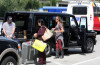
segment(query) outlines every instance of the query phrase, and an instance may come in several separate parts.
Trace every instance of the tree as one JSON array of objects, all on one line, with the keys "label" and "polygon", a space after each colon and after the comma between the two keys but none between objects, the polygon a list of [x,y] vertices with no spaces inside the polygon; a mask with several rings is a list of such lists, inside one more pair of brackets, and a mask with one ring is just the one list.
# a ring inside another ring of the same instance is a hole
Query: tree
[{"label": "tree", "polygon": [[45,6],[50,6],[50,2],[46,2],[42,5]]},{"label": "tree", "polygon": [[19,11],[19,10],[22,11],[20,10],[25,10],[25,5],[27,4],[27,0],[0,0],[0,16],[4,16],[5,11],[6,12]]},{"label": "tree", "polygon": [[56,2],[58,1],[54,0],[50,0],[51,6],[56,6]]},{"label": "tree", "polygon": [[0,17],[5,15],[3,14],[6,12],[20,11],[25,11],[31,9],[34,9],[32,8],[37,9],[42,6],[40,2],[38,1],[40,0],[0,0]]},{"label": "tree", "polygon": [[41,5],[39,1],[37,0],[29,0],[27,4],[25,9],[34,9],[32,8],[37,9],[40,7],[41,7]]},{"label": "tree", "polygon": [[5,10],[7,10],[4,6],[0,5],[0,17],[3,17],[5,12]]}]

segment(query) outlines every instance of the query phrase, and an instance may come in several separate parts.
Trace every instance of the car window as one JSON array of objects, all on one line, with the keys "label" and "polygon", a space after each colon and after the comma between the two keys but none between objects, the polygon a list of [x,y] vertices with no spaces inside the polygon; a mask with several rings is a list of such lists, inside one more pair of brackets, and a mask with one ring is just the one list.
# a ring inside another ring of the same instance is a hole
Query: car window
[{"label": "car window", "polygon": [[[53,28],[55,28],[56,22],[55,23],[56,16],[55,15],[53,16],[54,15],[48,16],[43,16],[45,15],[41,16],[36,16],[35,19],[35,27],[38,25],[37,22],[39,19],[43,19],[43,24],[50,29]],[[62,21],[62,23],[64,26],[65,27],[69,27],[69,22],[70,22],[69,18],[64,16],[60,16]]]},{"label": "car window", "polygon": [[72,27],[76,27],[77,26],[73,17],[70,17],[70,26]]},{"label": "car window", "polygon": [[49,21],[50,19],[49,27],[50,25],[49,29],[54,28],[55,28],[56,22],[55,23],[56,16],[50,16],[50,17]]},{"label": "car window", "polygon": [[83,29],[81,28],[86,28],[86,17],[81,17],[80,28]]},{"label": "car window", "polygon": [[43,20],[42,24],[49,28],[50,27],[49,23],[50,25],[50,20],[49,16],[36,16],[34,21],[35,27],[38,25],[38,20],[41,19]]},{"label": "car window", "polygon": [[25,21],[24,23],[24,21],[19,21],[19,20],[15,22],[16,26],[24,26]]},{"label": "car window", "polygon": [[64,17],[63,20],[64,22],[63,23],[65,28],[69,28],[70,24],[69,26],[70,20],[70,18],[68,17]]},{"label": "car window", "polygon": [[[62,24],[63,24],[63,27],[69,27],[69,18],[64,16],[60,16]],[[56,16],[53,16],[50,22],[51,22],[53,23],[49,25],[52,25],[52,28],[54,28],[56,24],[55,20],[56,18]]]}]

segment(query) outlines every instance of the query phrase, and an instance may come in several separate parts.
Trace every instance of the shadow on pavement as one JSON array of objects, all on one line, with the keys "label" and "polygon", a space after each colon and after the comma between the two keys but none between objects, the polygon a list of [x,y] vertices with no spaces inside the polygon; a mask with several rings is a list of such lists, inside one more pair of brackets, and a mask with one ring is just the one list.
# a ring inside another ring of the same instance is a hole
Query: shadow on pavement
[{"label": "shadow on pavement", "polygon": [[[83,55],[90,54],[92,53],[84,53],[80,50],[82,49],[70,49],[66,51],[64,51],[64,55],[67,56],[77,54]],[[51,55],[54,56],[55,56],[55,51],[53,51]],[[93,52],[95,52],[94,50]]]},{"label": "shadow on pavement", "polygon": [[[86,53],[84,53],[80,50],[82,49],[69,49],[66,53],[69,55],[75,54],[86,55]],[[66,54],[65,53],[65,55],[66,55]]]}]

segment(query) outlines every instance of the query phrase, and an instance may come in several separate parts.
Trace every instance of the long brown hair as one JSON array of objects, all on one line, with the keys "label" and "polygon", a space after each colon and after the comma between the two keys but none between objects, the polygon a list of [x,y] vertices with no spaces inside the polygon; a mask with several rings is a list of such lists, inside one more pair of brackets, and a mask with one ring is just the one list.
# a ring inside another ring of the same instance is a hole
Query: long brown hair
[{"label": "long brown hair", "polygon": [[59,20],[60,23],[64,22],[63,21],[60,16],[56,16]]}]

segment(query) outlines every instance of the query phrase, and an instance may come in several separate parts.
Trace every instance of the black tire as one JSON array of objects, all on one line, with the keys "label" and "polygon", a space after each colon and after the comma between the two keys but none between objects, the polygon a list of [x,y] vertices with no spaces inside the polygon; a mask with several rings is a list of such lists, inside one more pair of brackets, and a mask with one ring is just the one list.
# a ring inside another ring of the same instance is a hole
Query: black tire
[{"label": "black tire", "polygon": [[87,38],[86,44],[83,45],[81,49],[82,49],[82,52],[87,53],[92,53],[94,48],[94,42],[92,38]]},{"label": "black tire", "polygon": [[17,65],[17,63],[15,59],[13,57],[9,56],[5,58],[1,63],[1,65]]},{"label": "black tire", "polygon": [[48,43],[47,46],[45,50],[46,54],[47,57],[51,55],[51,47]]}]

